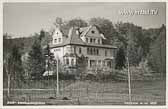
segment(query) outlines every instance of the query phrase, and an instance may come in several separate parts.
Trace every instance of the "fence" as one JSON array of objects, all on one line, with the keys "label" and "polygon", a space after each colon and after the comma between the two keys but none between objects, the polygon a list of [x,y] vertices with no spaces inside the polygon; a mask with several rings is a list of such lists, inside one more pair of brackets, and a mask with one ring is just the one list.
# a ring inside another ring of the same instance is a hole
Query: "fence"
[{"label": "fence", "polygon": [[[124,104],[124,103],[129,101],[128,96],[128,86],[127,82],[104,81],[78,80],[60,80],[59,83],[59,96],[57,96],[56,89],[56,80],[52,79],[53,80],[31,80],[27,81],[18,87],[14,86],[11,90],[11,95],[9,99],[7,96],[7,88],[4,88],[4,92],[3,96],[4,100],[4,105],[6,105],[8,100],[9,101],[13,101],[34,102],[43,102],[48,105],[67,105],[65,104],[74,105],[98,105],[102,104],[105,105]],[[152,91],[154,86],[158,86],[156,85],[160,83],[152,82],[148,82],[144,84],[144,82],[133,82],[132,85],[132,100],[137,102],[138,101],[142,101],[147,102],[155,100],[156,101],[161,102],[161,104],[164,104],[165,100],[164,99],[164,95],[151,95],[151,93],[153,94],[157,94],[158,90],[162,90],[161,94],[162,93],[164,92],[164,88],[163,91],[159,86],[156,91],[156,92]],[[140,86],[142,87],[137,87]]]}]

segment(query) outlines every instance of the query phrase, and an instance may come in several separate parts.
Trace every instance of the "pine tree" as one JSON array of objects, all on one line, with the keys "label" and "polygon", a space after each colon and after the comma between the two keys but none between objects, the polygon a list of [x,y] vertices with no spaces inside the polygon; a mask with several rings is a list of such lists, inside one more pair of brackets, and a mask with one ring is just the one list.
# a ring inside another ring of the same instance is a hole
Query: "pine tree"
[{"label": "pine tree", "polygon": [[43,76],[42,75],[45,70],[45,57],[43,51],[42,53],[42,48],[39,40],[37,38],[32,46],[30,53],[29,51],[28,63],[29,75],[31,78],[32,79],[41,79],[39,78]]},{"label": "pine tree", "polygon": [[125,67],[125,63],[126,59],[124,49],[122,46],[120,49],[119,47],[119,49],[116,56],[116,64],[115,68],[118,69],[123,69],[121,68]]}]

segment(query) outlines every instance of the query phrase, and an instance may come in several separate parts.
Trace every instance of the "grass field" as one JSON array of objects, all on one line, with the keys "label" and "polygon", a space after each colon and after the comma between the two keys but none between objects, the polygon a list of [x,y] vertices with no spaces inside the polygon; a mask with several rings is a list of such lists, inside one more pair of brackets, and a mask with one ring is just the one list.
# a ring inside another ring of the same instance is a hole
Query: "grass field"
[{"label": "grass field", "polygon": [[[18,102],[27,102],[25,103],[34,102],[42,102],[41,106],[42,105],[54,105],[117,105],[119,104],[124,105],[128,105],[129,101],[128,92],[128,86],[127,82],[118,82],[110,81],[106,82],[76,81],[62,81],[60,84],[60,92],[59,96],[56,96],[56,87],[54,83],[54,85],[50,85],[46,88],[42,87],[39,88],[35,87],[33,88],[27,87],[19,89],[12,90],[10,99],[7,99],[7,92],[6,88],[4,88],[3,95],[4,105],[8,105],[9,101],[14,103],[11,104],[14,105],[18,105]],[[134,103],[137,105],[163,105],[165,104],[166,88],[166,84],[165,80],[157,80],[153,81],[132,81],[131,83],[132,95],[132,103]],[[68,98],[68,100],[62,100],[63,96]],[[52,82],[56,83],[55,81]],[[31,105],[33,104],[28,104]]]}]

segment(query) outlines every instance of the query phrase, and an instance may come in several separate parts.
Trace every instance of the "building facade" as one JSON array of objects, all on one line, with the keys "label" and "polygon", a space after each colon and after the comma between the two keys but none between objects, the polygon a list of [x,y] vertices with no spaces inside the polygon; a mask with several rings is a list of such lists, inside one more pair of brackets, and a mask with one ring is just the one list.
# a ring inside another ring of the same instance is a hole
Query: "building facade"
[{"label": "building facade", "polygon": [[55,59],[59,59],[59,62],[62,63],[62,64],[70,67],[75,66],[78,64],[78,58],[82,56],[86,57],[87,61],[86,62],[87,66],[86,69],[88,70],[92,70],[92,68],[96,66],[100,68],[105,68],[103,67],[110,68],[108,69],[114,68],[115,62],[115,53],[116,47],[111,45],[106,45],[102,43],[102,40],[106,38],[101,34],[96,25],[92,25],[87,27],[82,28],[78,28],[74,27],[71,28],[67,31],[66,32],[62,30],[59,27],[54,30],[52,38],[53,39],[51,44],[50,45],[50,50],[54,55]]}]

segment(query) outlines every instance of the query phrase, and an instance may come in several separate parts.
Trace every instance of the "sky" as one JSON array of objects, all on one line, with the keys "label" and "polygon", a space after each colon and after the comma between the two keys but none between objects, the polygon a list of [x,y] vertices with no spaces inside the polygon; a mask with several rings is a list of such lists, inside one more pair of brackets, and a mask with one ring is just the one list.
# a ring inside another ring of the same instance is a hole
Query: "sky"
[{"label": "sky", "polygon": [[[18,2],[16,3],[4,3],[3,6],[3,33],[7,33],[15,37],[26,37],[31,35],[35,33],[40,33],[38,32],[42,29],[48,31],[53,27],[53,23],[55,22],[56,17],[60,17],[64,20],[69,20],[75,18],[80,18],[87,21],[91,18],[96,17],[102,17],[111,20],[114,24],[121,21],[124,22],[130,22],[147,29],[148,28],[157,28],[161,26],[162,24],[166,24],[166,4],[164,3],[142,3],[144,2],[138,3],[110,3],[112,2],[106,3],[100,3],[96,2],[84,3],[75,2],[71,3],[66,2],[66,3],[57,2],[51,3],[53,2],[48,2],[28,3],[24,3]],[[157,10],[157,14],[153,15],[149,14],[145,15],[121,15],[119,12],[125,10],[132,10],[130,11],[139,10]]]}]

